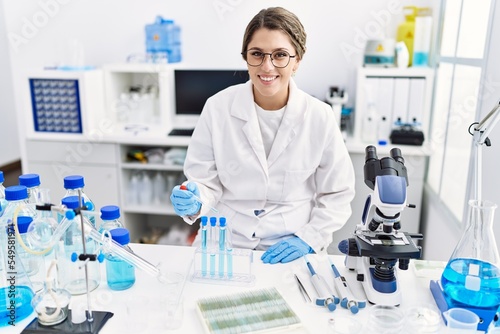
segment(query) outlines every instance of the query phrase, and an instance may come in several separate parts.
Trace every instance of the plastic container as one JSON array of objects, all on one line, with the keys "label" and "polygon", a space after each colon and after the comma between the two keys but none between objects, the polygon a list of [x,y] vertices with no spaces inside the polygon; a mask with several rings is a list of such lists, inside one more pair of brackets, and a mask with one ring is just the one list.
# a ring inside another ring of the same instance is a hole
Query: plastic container
[{"label": "plastic container", "polygon": [[124,226],[119,219],[120,217],[120,210],[118,206],[112,205],[108,205],[110,206],[105,206],[100,209],[101,214],[100,219],[101,217],[102,222],[99,228],[99,232],[101,233],[105,230],[110,231],[116,228],[121,228]]},{"label": "plastic container", "polygon": [[164,62],[173,63],[180,62],[182,58],[181,49],[181,38],[180,36],[181,30],[179,26],[175,24],[173,20],[164,20],[161,16],[157,16],[155,22],[156,23],[146,25],[145,29],[146,37],[146,52],[150,57],[152,62]]},{"label": "plastic container", "polygon": [[395,334],[404,333],[405,331],[405,316],[402,310],[394,306],[384,305],[375,305],[369,309],[369,315],[367,328],[373,333]]},{"label": "plastic container", "polygon": [[40,180],[40,176],[37,174],[23,174],[18,177],[19,183],[19,185],[22,185],[27,187],[28,193],[28,202],[31,203],[36,203],[39,195],[39,191],[41,183]]},{"label": "plastic container", "polygon": [[[417,7],[413,6],[403,6],[403,12],[405,16],[405,21],[398,26],[397,33],[396,42],[404,42],[408,51],[409,58],[407,59],[408,63],[403,67],[407,67],[412,65],[413,55],[413,50],[415,30],[415,18],[417,14]],[[400,65],[398,62],[398,68]]]},{"label": "plastic container", "polygon": [[466,309],[458,308],[452,308],[447,311],[442,313],[445,318],[447,323],[447,327],[450,328],[465,330],[472,331],[476,332],[480,319],[475,313]]},{"label": "plastic container", "polygon": [[432,23],[431,8],[419,8],[418,13],[415,19],[415,32],[413,48],[412,63],[412,67],[425,67],[429,65],[429,56],[431,44],[432,30]]},{"label": "plastic container", "polygon": [[[128,263],[120,257],[112,254],[106,254],[106,267],[107,283],[110,289],[115,290],[125,290],[131,287],[135,282],[135,270],[134,266]],[[128,245],[130,241],[130,235],[128,230],[124,228],[115,228],[110,231],[112,239],[129,251],[132,252]]]},{"label": "plastic container", "polygon": [[[71,219],[70,225],[62,237],[62,254],[59,259],[59,287],[67,290],[73,295],[78,295],[87,293],[85,275],[85,268],[82,266],[83,262],[77,259],[83,252],[81,224],[81,215],[78,215]],[[100,263],[97,261],[89,261],[86,266],[88,271],[88,281],[89,291],[93,291],[99,286],[101,277],[100,270]],[[78,196],[70,196],[63,199],[62,204],[69,209],[75,209],[79,207]],[[97,250],[97,244],[86,234],[85,239],[86,254],[94,254]],[[84,215],[84,224],[91,224]],[[65,217],[60,224],[65,224],[68,218]]]},{"label": "plastic container", "polygon": [[[89,197],[84,191],[85,182],[84,181],[84,177],[79,175],[72,175],[64,178],[64,187],[67,191],[63,197],[64,198],[72,196],[78,196],[80,192],[84,203],[88,211],[95,211],[95,206],[93,202]],[[96,220],[94,215],[85,215],[91,224],[95,227],[96,225]],[[63,220],[61,215],[59,221]]]}]

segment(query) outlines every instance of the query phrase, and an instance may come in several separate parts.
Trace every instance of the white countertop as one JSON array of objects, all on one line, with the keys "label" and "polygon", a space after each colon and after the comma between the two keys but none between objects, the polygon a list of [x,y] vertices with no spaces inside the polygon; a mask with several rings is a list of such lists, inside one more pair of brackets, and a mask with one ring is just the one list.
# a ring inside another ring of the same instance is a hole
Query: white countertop
[{"label": "white countertop", "polygon": [[[299,259],[287,264],[263,264],[260,259],[261,252],[255,251],[253,255],[252,274],[256,277],[253,286],[240,286],[199,283],[193,283],[191,279],[195,249],[191,247],[155,245],[132,244],[131,248],[140,256],[154,264],[162,262],[163,268],[183,274],[187,277],[183,292],[184,314],[181,328],[167,332],[178,333],[203,333],[203,327],[196,311],[195,302],[202,297],[219,296],[254,289],[273,287],[277,288],[287,302],[300,318],[304,328],[298,331],[302,333],[326,333],[329,319],[343,316],[355,318],[363,323],[367,321],[370,305],[355,315],[337,305],[335,312],[329,312],[326,308],[305,302],[299,290],[293,274],[300,278],[312,299],[316,293],[311,283],[304,259]],[[157,280],[142,271],[136,270],[136,284],[126,291],[113,291],[108,288],[105,279],[105,266],[101,265],[102,279],[99,288],[91,293],[93,309],[113,312],[114,316],[108,321],[100,333],[123,333],[130,332],[130,319],[127,315],[126,302],[132,298],[139,304],[146,298],[152,301],[158,297]],[[403,271],[397,269],[398,281],[402,290],[402,302],[399,308],[404,311],[412,307],[424,304],[435,305],[429,287],[430,277],[437,280],[440,276],[439,271],[425,275],[428,277],[417,276],[412,259],[409,270]],[[323,275],[331,290],[335,292],[332,274],[327,257],[328,256],[346,278],[354,294],[364,299],[364,294],[361,284],[356,281],[356,274],[347,270],[343,265],[344,256],[320,255],[310,255],[309,259],[317,272]],[[148,319],[148,327],[134,333],[157,333],[164,332],[153,316],[158,312],[150,301],[141,306],[137,319]],[[34,313],[29,318],[17,323],[16,327],[2,328],[2,333],[18,333],[34,319]],[[86,302],[86,296],[72,297],[72,304]]]}]

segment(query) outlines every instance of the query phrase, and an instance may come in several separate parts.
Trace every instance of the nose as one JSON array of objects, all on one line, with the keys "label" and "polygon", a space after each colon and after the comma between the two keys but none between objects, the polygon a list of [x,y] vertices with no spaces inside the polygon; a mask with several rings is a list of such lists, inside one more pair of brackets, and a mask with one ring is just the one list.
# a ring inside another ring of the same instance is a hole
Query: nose
[{"label": "nose", "polygon": [[265,54],[264,56],[263,63],[261,65],[262,68],[265,69],[272,69],[274,68],[274,64],[272,62],[272,54]]}]

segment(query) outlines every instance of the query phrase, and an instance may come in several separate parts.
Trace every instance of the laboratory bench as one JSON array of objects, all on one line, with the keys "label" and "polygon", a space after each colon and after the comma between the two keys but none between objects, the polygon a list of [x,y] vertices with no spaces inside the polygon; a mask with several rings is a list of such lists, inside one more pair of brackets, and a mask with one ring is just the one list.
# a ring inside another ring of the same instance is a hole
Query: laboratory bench
[{"label": "laboratory bench", "polygon": [[[251,283],[237,284],[221,284],[215,281],[201,283],[192,281],[195,248],[184,246],[129,244],[136,254],[155,265],[161,262],[161,270],[181,273],[185,278],[182,295],[183,314],[181,328],[167,331],[162,324],[162,307],[153,307],[160,296],[157,280],[145,272],[136,269],[136,282],[129,290],[115,291],[109,289],[106,283],[104,266],[101,266],[101,285],[91,293],[92,307],[93,311],[108,311],[114,314],[102,328],[101,333],[160,333],[164,332],[181,333],[205,333],[195,302],[203,298],[224,296],[259,289],[276,288],[300,320],[302,326],[285,332],[308,333],[327,333],[332,320],[340,322],[345,318],[353,318],[366,326],[373,306],[368,303],[367,307],[354,314],[338,305],[332,313],[325,307],[317,306],[310,302],[306,302],[300,292],[294,274],[299,277],[309,295],[313,300],[317,295],[312,284],[303,258],[284,264],[264,264],[260,259],[262,251],[252,251],[253,261],[250,272],[255,278]],[[398,308],[404,313],[413,308],[423,306],[436,307],[429,288],[429,280],[439,278],[441,272],[432,266],[426,266],[426,262],[411,260],[409,269],[404,271],[397,269],[398,282],[402,290],[402,302]],[[307,257],[318,273],[323,275],[331,291],[335,291],[329,259],[333,262],[347,281],[355,296],[361,299],[365,299],[361,284],[356,279],[356,274],[344,268],[344,256],[321,254],[314,254]],[[35,317],[34,313],[29,317],[19,322],[13,327],[2,329],[2,333],[20,333]],[[72,297],[71,308],[86,302],[86,295]],[[134,311],[131,315],[130,303],[135,303]],[[365,328],[361,333],[374,332],[369,328]],[[440,325],[444,329],[444,322]]]}]

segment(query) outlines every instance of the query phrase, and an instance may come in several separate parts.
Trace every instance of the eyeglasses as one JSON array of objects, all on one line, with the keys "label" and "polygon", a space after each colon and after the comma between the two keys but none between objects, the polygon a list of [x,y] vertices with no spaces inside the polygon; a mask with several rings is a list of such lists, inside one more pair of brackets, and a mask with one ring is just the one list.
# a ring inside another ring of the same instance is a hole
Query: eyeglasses
[{"label": "eyeglasses", "polygon": [[278,68],[282,68],[286,67],[289,63],[291,58],[295,58],[296,55],[292,56],[286,51],[279,50],[271,53],[266,53],[256,50],[248,50],[242,53],[244,57],[246,54],[246,61],[249,66],[257,67],[263,64],[265,56],[269,54],[272,63],[274,67]]}]

